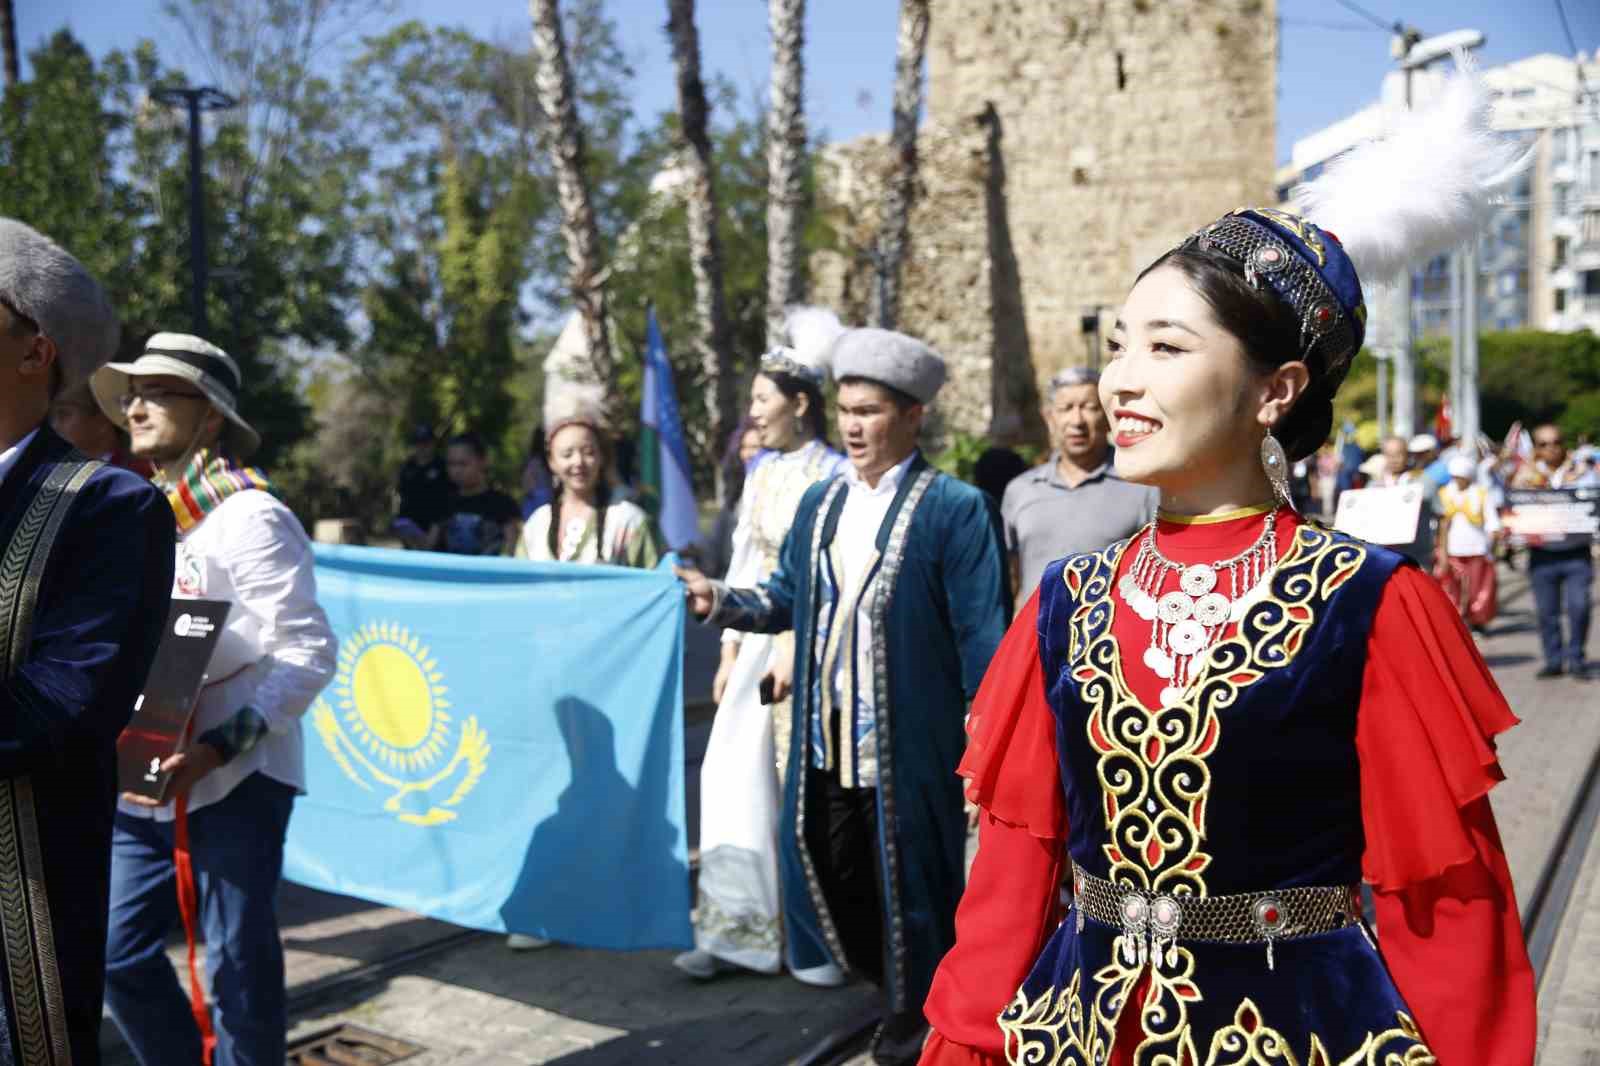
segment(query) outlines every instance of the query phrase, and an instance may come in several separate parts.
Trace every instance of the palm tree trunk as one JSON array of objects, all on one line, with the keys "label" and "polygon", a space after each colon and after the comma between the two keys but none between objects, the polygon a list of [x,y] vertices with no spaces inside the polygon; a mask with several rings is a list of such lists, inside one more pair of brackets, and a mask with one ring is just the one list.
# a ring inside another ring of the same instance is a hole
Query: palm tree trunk
[{"label": "palm tree trunk", "polygon": [[898,34],[891,148],[894,170],[889,180],[877,258],[878,279],[875,320],[880,327],[894,329],[899,317],[901,272],[907,247],[910,214],[917,176],[917,129],[922,97],[922,71],[929,25],[929,0],[902,0]]},{"label": "palm tree trunk", "polygon": [[4,85],[8,87],[16,84],[20,77],[20,71],[13,0],[0,0],[0,61],[3,61]]},{"label": "palm tree trunk", "polygon": [[567,59],[558,0],[530,0],[533,48],[537,62],[536,85],[541,108],[545,115],[545,134],[557,181],[557,194],[562,213],[562,229],[570,265],[569,280],[572,297],[584,323],[591,366],[610,403],[616,403],[619,397],[609,339],[601,244],[594,207],[585,173],[586,154],[582,129],[576,109],[573,76]]},{"label": "palm tree trunk", "polygon": [[694,0],[668,0],[669,16],[668,30],[676,69],[681,134],[688,149],[686,162],[692,176],[686,207],[698,335],[695,341],[703,380],[708,388],[708,454],[713,454],[736,418],[731,332],[726,309],[712,147],[708,130],[709,107],[700,71],[699,43]]},{"label": "palm tree trunk", "polygon": [[784,343],[785,309],[804,300],[805,280],[801,255],[804,200],[803,170],[806,144],[803,97],[804,0],[769,0],[769,21],[772,44],[771,93],[767,135],[768,191],[767,217],[768,239],[767,343],[770,348]]}]

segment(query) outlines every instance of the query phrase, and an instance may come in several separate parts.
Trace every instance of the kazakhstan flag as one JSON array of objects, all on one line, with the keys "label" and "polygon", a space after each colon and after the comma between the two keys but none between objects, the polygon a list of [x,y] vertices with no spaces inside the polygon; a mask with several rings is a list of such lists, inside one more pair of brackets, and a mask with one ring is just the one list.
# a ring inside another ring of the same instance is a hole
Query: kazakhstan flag
[{"label": "kazakhstan flag", "polygon": [[683,593],[669,572],[316,545],[318,595],[340,642],[336,679],[306,715],[307,795],[297,802],[286,845],[286,876],[297,882],[486,930],[534,933],[566,943],[617,949],[684,947],[692,945],[684,803],[682,720]]}]

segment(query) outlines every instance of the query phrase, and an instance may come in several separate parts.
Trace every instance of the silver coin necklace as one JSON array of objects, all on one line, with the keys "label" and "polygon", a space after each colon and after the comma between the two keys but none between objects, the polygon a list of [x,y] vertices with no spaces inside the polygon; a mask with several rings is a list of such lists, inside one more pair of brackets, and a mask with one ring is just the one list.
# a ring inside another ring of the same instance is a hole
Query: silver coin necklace
[{"label": "silver coin necklace", "polygon": [[[1179,705],[1195,675],[1195,667],[1229,624],[1239,622],[1265,589],[1277,561],[1276,519],[1280,509],[1274,507],[1265,517],[1261,533],[1250,547],[1227,559],[1212,563],[1180,564],[1165,557],[1156,546],[1154,521],[1147,527],[1131,567],[1118,583],[1119,595],[1140,618],[1152,624],[1150,643],[1143,655],[1144,664],[1166,682],[1159,695],[1162,707]],[[1162,591],[1173,574],[1177,576],[1177,588]]]}]

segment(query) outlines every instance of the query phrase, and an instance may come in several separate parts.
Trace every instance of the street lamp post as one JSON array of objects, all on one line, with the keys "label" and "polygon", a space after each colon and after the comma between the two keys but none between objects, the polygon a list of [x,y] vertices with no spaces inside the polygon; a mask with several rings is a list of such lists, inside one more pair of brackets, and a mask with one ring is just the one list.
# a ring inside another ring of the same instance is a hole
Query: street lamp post
[{"label": "street lamp post", "polygon": [[203,151],[200,133],[202,112],[233,108],[238,103],[235,98],[212,87],[177,88],[169,87],[154,90],[151,95],[154,100],[168,106],[186,108],[188,117],[189,195],[191,268],[192,274],[192,328],[197,335],[205,336],[208,332],[206,305],[207,264],[203,193]]},{"label": "street lamp post", "polygon": [[[1447,394],[1450,402],[1453,427],[1461,427],[1456,436],[1475,440],[1479,420],[1476,375],[1476,299],[1478,279],[1477,239],[1475,234],[1467,249],[1451,253],[1452,323],[1451,373]],[[1483,33],[1472,29],[1457,30],[1424,39],[1416,29],[1397,25],[1392,50],[1405,75],[1405,103],[1408,111],[1412,105],[1412,73],[1452,54],[1469,52],[1482,46],[1486,39]],[[1414,417],[1415,365],[1413,351],[1414,329],[1411,312],[1411,273],[1406,278],[1405,367],[1396,366],[1396,419],[1400,417],[1401,381],[1403,377],[1409,403],[1405,411],[1408,422]]]}]

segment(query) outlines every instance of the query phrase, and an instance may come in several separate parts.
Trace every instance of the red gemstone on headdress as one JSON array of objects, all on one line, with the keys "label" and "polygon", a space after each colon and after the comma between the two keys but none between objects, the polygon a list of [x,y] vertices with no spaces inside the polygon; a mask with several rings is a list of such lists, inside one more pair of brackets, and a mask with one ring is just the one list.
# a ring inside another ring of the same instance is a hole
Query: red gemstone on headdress
[{"label": "red gemstone on headdress", "polygon": [[1328,325],[1333,319],[1334,313],[1332,308],[1324,305],[1314,311],[1318,325]]},{"label": "red gemstone on headdress", "polygon": [[1270,906],[1264,909],[1262,917],[1265,923],[1270,926],[1276,925],[1279,921],[1280,917],[1280,912],[1276,907]]}]

